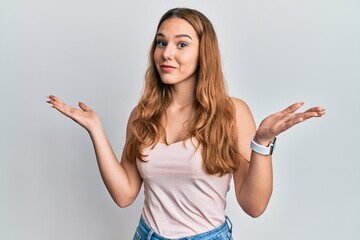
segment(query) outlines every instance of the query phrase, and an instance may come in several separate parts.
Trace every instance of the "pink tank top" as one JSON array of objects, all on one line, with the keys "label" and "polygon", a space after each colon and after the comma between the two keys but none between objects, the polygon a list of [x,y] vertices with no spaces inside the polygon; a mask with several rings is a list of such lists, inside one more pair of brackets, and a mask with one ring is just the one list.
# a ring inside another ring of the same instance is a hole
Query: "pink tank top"
[{"label": "pink tank top", "polygon": [[143,218],[154,231],[163,236],[169,238],[179,238],[199,234],[211,230],[220,226],[224,221],[225,217],[226,195],[228,191],[231,178],[231,174],[227,174],[221,177],[207,174],[203,170],[200,150],[196,150],[196,144],[194,139],[189,139],[183,142],[179,142],[168,145],[159,142],[153,149],[149,148],[144,149],[144,154],[148,155],[144,161],[137,160],[137,166],[144,183],[144,191],[145,199],[142,214]]}]

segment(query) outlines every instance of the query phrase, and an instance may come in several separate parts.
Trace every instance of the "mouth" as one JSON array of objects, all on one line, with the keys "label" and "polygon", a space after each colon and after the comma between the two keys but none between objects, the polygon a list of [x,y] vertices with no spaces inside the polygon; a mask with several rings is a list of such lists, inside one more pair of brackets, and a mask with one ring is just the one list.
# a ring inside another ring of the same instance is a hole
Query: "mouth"
[{"label": "mouth", "polygon": [[171,72],[172,70],[176,69],[176,67],[169,65],[163,64],[161,65],[160,66],[160,67],[162,71],[162,72],[167,73]]}]

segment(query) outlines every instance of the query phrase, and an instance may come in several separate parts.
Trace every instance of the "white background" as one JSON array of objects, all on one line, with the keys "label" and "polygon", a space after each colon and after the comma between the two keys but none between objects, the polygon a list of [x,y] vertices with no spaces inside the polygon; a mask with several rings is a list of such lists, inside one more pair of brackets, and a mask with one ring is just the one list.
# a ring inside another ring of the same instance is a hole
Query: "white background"
[{"label": "white background", "polygon": [[232,187],[228,196],[227,213],[233,222],[235,239],[300,239],[359,239],[360,206],[359,108],[360,54],[360,2],[355,0],[316,0],[294,1],[279,0],[235,1],[181,1],[49,0],[0,0],[0,239],[28,240],[99,239],[131,239],[140,215],[143,199],[142,192],[134,204],[125,209],[118,208],[107,192],[99,174],[90,139],[86,131],[45,104],[48,94],[56,94],[72,106],[83,100],[100,114],[115,152],[120,156],[124,142],[127,117],[140,97],[148,56],[148,51],[159,19],[166,10],[177,6],[196,8],[209,17],[217,32],[221,48],[224,71],[227,80],[230,95],[240,98],[249,104],[258,125],[262,118],[297,101],[305,101],[304,109],[318,104],[328,110],[324,118],[308,121],[280,136],[274,158],[274,193],[268,208],[264,215],[257,219],[246,216],[236,202]]}]

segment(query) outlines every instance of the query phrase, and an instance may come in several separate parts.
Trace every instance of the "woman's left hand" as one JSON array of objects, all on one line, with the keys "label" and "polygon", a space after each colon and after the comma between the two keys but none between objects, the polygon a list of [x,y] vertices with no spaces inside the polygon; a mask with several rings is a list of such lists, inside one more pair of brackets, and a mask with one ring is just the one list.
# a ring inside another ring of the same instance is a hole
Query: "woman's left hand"
[{"label": "woman's left hand", "polygon": [[261,123],[255,135],[255,141],[259,144],[266,146],[268,146],[271,141],[278,135],[283,132],[297,124],[314,117],[322,117],[325,113],[325,109],[318,107],[313,107],[303,112],[294,113],[305,103],[300,102],[299,103],[295,103],[291,105],[285,109],[279,112],[273,114],[265,118]]}]

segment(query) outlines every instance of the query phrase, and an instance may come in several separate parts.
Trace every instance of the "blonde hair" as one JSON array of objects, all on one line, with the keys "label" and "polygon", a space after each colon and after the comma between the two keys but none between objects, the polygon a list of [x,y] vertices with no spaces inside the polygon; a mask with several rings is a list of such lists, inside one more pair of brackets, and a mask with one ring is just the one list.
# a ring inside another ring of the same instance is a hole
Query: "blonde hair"
[{"label": "blonde hair", "polygon": [[[221,61],[217,38],[213,27],[208,18],[197,10],[185,8],[176,8],[168,11],[163,15],[159,22],[157,30],[166,19],[175,17],[183,19],[190,23],[197,33],[199,40],[199,61],[197,71],[197,76],[195,94],[195,100],[193,104],[193,116],[189,121],[190,130],[186,138],[195,137],[201,148],[204,170],[209,174],[217,174],[221,176],[222,174],[233,172],[239,168],[240,160],[243,159],[239,152],[236,126],[235,119],[235,108],[232,101],[227,93],[225,80],[222,71]],[[171,97],[169,85],[162,83],[156,68],[153,57],[156,46],[156,39],[155,37],[150,50],[149,59],[149,66],[146,72],[145,79],[145,84],[142,96],[136,108],[137,115],[132,123],[133,131],[126,144],[125,153],[128,160],[133,162],[137,159],[143,160],[142,151],[144,147],[153,146],[158,143],[161,137],[165,135],[165,130],[161,123],[161,118],[169,105]]]}]

